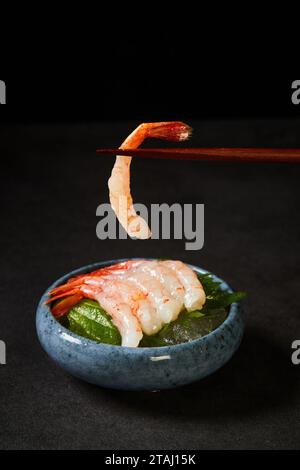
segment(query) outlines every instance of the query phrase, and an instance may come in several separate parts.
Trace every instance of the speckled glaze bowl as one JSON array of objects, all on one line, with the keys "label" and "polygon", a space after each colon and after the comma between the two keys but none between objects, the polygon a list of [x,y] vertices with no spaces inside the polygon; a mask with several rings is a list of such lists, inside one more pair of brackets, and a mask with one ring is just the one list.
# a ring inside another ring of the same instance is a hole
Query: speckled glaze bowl
[{"label": "speckled glaze bowl", "polygon": [[[45,305],[49,290],[65,282],[71,277],[98,269],[125,260],[112,260],[86,266],[71,272],[59,279],[51,286],[47,290],[41,299],[37,309],[36,324],[39,339],[44,349],[53,360],[66,371],[76,377],[93,384],[108,388],[126,390],[157,390],[174,388],[197,381],[213,373],[227,363],[240,345],[244,329],[244,323],[241,309],[238,304],[233,304],[226,320],[220,327],[206,336],[190,342],[173,346],[154,348],[131,348],[97,343],[79,336],[65,328],[53,317],[48,305]],[[222,282],[221,289],[232,291],[225,282],[215,276],[214,278]],[[197,272],[202,273],[208,272],[195,266],[189,266]]]}]

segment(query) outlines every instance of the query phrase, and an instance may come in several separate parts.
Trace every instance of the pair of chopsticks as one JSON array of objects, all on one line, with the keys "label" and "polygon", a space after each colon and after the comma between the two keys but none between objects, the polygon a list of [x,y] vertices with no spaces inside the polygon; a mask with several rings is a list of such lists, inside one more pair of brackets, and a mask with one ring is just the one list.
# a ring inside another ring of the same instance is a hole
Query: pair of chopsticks
[{"label": "pair of chopsticks", "polygon": [[191,160],[229,162],[250,162],[269,163],[273,162],[282,163],[300,163],[300,149],[283,149],[261,148],[164,148],[142,149],[144,148],[132,149],[100,148],[96,150],[97,154],[108,155],[120,155],[145,158],[176,159]]}]

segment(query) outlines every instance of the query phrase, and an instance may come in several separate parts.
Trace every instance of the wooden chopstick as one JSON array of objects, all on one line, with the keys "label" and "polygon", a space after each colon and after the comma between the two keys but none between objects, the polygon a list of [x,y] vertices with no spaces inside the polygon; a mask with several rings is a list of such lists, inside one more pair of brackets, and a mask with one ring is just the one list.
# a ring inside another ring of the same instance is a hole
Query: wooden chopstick
[{"label": "wooden chopstick", "polygon": [[142,149],[144,148],[133,149],[101,148],[96,150],[97,154],[118,155],[122,155],[136,157],[152,158],[173,159],[199,160],[206,161],[233,162],[254,162],[267,163],[271,162],[284,163],[300,163],[300,149],[283,149],[261,148],[164,148]]}]

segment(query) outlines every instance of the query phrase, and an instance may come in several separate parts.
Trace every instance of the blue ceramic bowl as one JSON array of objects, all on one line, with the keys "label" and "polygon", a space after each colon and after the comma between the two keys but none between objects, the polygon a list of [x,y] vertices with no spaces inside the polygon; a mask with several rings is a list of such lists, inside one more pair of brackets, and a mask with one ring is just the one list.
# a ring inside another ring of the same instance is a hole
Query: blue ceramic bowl
[{"label": "blue ceramic bowl", "polygon": [[[89,265],[71,272],[59,279],[51,286],[47,290],[41,299],[37,310],[36,325],[39,339],[44,349],[55,362],[65,370],[74,376],[91,383],[108,388],[126,390],[157,390],[174,388],[197,381],[211,374],[223,366],[232,356],[239,347],[243,335],[244,325],[241,309],[238,304],[233,304],[226,320],[220,327],[206,336],[190,342],[182,344],[157,348],[131,348],[97,343],[79,336],[65,328],[54,318],[49,308],[45,303],[48,298],[47,292],[58,285],[62,284],[75,275],[86,273],[125,260],[113,260]],[[232,291],[225,282],[214,276],[215,279],[222,282],[221,289]],[[208,272],[195,266],[191,266],[196,272],[203,273]]]}]

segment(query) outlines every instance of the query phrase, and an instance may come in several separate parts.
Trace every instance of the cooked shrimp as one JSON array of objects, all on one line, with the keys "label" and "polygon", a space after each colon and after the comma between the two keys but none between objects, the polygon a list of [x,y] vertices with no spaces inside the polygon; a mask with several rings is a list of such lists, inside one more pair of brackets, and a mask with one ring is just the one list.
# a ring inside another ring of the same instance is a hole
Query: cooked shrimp
[{"label": "cooked shrimp", "polygon": [[[83,298],[89,298],[97,301],[102,307],[111,317],[113,322],[120,332],[122,339],[122,346],[137,347],[143,335],[140,321],[134,313],[138,309],[138,305],[135,305],[139,296],[135,291],[136,298],[130,296],[131,292],[126,292],[126,288],[117,282],[100,276],[82,276],[81,279],[77,279],[76,286],[67,291],[62,294],[58,294],[51,298],[51,300],[60,298],[63,295],[72,294],[68,306],[68,310],[76,303]],[[56,317],[60,317],[65,311],[67,298],[53,307],[52,312]],[[61,302],[64,305],[60,306]]]},{"label": "cooked shrimp", "polygon": [[137,269],[135,272],[130,272],[126,274],[126,280],[136,286],[140,289],[146,294],[147,294],[150,301],[154,307],[160,321],[161,326],[164,324],[170,323],[180,312],[179,306],[177,301],[171,297],[170,293],[167,291],[161,283],[147,274]]},{"label": "cooked shrimp", "polygon": [[66,313],[83,298],[90,298],[98,301],[111,317],[113,322],[120,331],[123,346],[137,347],[144,333],[151,335],[157,333],[164,325],[176,320],[181,311],[185,308],[190,311],[202,308],[205,301],[205,294],[199,280],[193,270],[180,261],[163,261],[133,260],[97,270],[91,273],[78,276],[69,280],[66,284],[55,288],[50,292],[50,297],[47,303],[61,299],[52,309],[52,313],[58,318]]},{"label": "cooked shrimp", "polygon": [[114,283],[109,282],[105,283],[101,283],[101,288],[94,285],[83,285],[80,289],[83,294],[88,297],[98,301],[101,306],[112,318],[113,322],[120,332],[122,340],[122,346],[133,347],[137,347],[143,335],[140,323],[135,315],[132,314],[132,310],[131,308],[118,291],[118,287]]},{"label": "cooked shrimp", "polygon": [[180,261],[164,261],[163,264],[173,270],[180,281],[184,287],[185,291],[184,302],[185,306],[188,311],[193,311],[202,308],[205,302],[206,298],[205,293],[201,284],[193,270]]},{"label": "cooked shrimp", "polygon": [[97,277],[86,281],[89,284],[100,284],[105,285],[109,284],[111,286],[111,290],[115,292],[131,309],[133,315],[135,315],[138,319],[142,329],[145,333],[150,335],[155,333],[161,329],[162,325],[156,311],[148,298],[148,293],[144,292],[136,286],[119,277],[121,272],[119,271],[119,275],[115,274],[111,276],[108,275],[101,279]]},{"label": "cooked shrimp", "polygon": [[[108,182],[110,202],[113,209],[119,221],[131,238],[147,239],[151,237],[151,232],[145,220],[137,214],[133,206],[133,202],[130,190],[130,170],[131,156],[117,156],[110,178]],[[144,123],[138,126],[125,140],[119,149],[134,149],[140,146],[146,138],[155,138],[173,141],[183,141],[188,139],[191,133],[191,128],[187,125],[181,122],[160,122],[156,123]]]},{"label": "cooked shrimp", "polygon": [[185,293],[183,285],[180,282],[176,274],[161,261],[153,261],[148,263],[144,263],[142,266],[142,270],[149,273],[153,277],[159,281],[169,292],[172,297],[176,299],[179,303],[181,309],[184,305],[184,295]]}]

